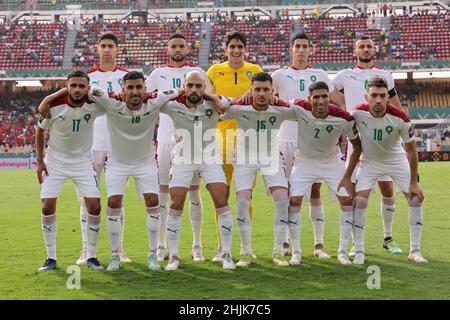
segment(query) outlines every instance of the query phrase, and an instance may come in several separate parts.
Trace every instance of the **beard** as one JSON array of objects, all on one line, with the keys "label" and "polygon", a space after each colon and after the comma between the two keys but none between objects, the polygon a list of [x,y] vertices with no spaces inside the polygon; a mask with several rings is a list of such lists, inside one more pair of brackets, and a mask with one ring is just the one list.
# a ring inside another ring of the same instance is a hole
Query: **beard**
[{"label": "beard", "polygon": [[74,96],[70,95],[70,98],[71,102],[78,105],[83,103],[87,99],[87,95],[85,95],[80,98],[75,98]]},{"label": "beard", "polygon": [[170,57],[170,59],[176,62],[180,62],[186,59],[186,55],[174,55]]},{"label": "beard", "polygon": [[361,62],[366,63],[367,63],[372,61],[374,57],[373,56],[369,56],[371,57],[365,58],[363,57],[357,59]]},{"label": "beard", "polygon": [[187,100],[192,103],[195,104],[199,103],[203,98],[203,97],[196,95],[189,95],[188,97],[187,95]]}]

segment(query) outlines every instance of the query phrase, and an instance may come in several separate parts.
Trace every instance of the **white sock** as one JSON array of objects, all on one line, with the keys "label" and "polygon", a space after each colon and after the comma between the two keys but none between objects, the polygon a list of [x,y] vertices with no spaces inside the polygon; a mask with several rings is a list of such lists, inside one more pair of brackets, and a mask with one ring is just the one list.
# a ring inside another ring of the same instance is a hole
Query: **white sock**
[{"label": "white sock", "polygon": [[237,226],[238,228],[241,244],[241,245],[246,253],[252,254],[251,241],[251,222],[249,214],[251,191],[247,190],[249,192],[242,191],[238,192],[237,196],[236,213]]},{"label": "white sock", "polygon": [[295,252],[301,253],[300,235],[301,225],[300,206],[289,206],[288,220],[289,224],[289,232],[292,243],[292,253],[297,253]]},{"label": "white sock", "polygon": [[340,243],[338,251],[338,253],[345,252],[343,253],[347,254],[348,244],[351,234],[353,226],[353,207],[351,206],[341,206],[340,219],[339,217],[340,225]]},{"label": "white sock", "polygon": [[422,230],[423,226],[423,211],[422,207],[415,207],[409,206],[408,211],[408,217],[410,228],[410,252],[415,251],[420,251],[421,237]]},{"label": "white sock", "polygon": [[356,252],[360,251],[364,252],[364,228],[366,220],[366,210],[368,202],[368,199],[363,197],[357,196],[355,199],[355,204],[353,220],[354,243]]},{"label": "white sock", "polygon": [[159,205],[156,207],[148,207],[146,208],[147,212],[147,228],[148,234],[149,248],[149,252],[156,252],[157,246],[158,236],[158,232],[160,221],[160,207]]},{"label": "white sock", "polygon": [[278,189],[272,192],[272,196],[275,202],[274,232],[274,245],[273,254],[280,254],[281,252],[282,245],[288,231],[288,225],[289,227],[288,218],[288,208],[289,204],[288,195],[287,189]]},{"label": "white sock", "polygon": [[119,255],[120,249],[120,243],[122,226],[120,220],[121,208],[114,209],[109,207],[107,209],[107,226],[110,244],[112,255]]},{"label": "white sock", "polygon": [[81,199],[80,210],[80,219],[81,233],[82,239],[83,249],[86,249],[87,247],[87,237],[86,232],[87,228],[88,212],[84,202],[84,199]]},{"label": "white sock", "polygon": [[56,236],[57,232],[56,221],[56,213],[55,213],[51,215],[42,215],[42,230],[45,244],[47,253],[47,258],[51,259],[56,260]]},{"label": "white sock", "polygon": [[383,225],[384,238],[392,237],[392,228],[394,219],[395,207],[395,197],[389,198],[382,197],[381,202],[381,213],[382,217]]},{"label": "white sock", "polygon": [[90,215],[89,213],[88,217],[87,226],[87,259],[94,258],[96,258],[96,252],[98,243],[100,228],[100,222],[101,218],[100,215]]},{"label": "white sock", "polygon": [[314,235],[314,239],[315,245],[319,244],[323,244],[324,224],[324,212],[323,207],[319,197],[319,199],[310,199],[309,214],[310,218],[313,225]]},{"label": "white sock", "polygon": [[193,235],[193,246],[202,246],[201,237],[202,226],[203,220],[203,206],[201,198],[200,191],[198,190],[192,190],[188,192],[189,204],[189,213],[191,224]]},{"label": "white sock", "polygon": [[222,253],[228,253],[231,255],[232,238],[233,234],[232,229],[233,231],[233,221],[231,211],[228,206],[221,208],[216,208],[219,229],[222,247]]},{"label": "white sock", "polygon": [[159,199],[160,203],[160,216],[159,225],[158,242],[158,246],[166,248],[166,232],[168,215],[169,199],[169,193],[160,191]]},{"label": "white sock", "polygon": [[167,239],[169,248],[170,256],[179,256],[179,243],[181,231],[181,217],[182,211],[175,210],[170,208],[167,221]]},{"label": "white sock", "polygon": [[124,202],[122,202],[122,207],[119,209],[121,209],[120,216],[120,222],[121,226],[120,233],[120,247],[121,251],[123,249],[124,235],[125,216]]}]

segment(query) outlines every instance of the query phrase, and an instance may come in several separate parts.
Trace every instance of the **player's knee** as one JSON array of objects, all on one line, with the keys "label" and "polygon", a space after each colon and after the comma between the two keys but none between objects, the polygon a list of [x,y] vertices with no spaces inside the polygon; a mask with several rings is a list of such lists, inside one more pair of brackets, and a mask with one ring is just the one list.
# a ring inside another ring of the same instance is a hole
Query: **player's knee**
[{"label": "player's knee", "polygon": [[44,204],[42,208],[42,215],[46,216],[47,215],[53,215],[56,211],[56,207],[54,205],[50,204]]},{"label": "player's knee", "polygon": [[147,207],[155,207],[159,205],[159,200],[158,195],[152,193],[150,194],[144,194],[145,203]]},{"label": "player's knee", "polygon": [[219,208],[227,207],[228,206],[228,202],[226,198],[224,197],[219,197],[221,198],[214,199],[214,204],[216,209]]},{"label": "player's knee", "polygon": [[296,196],[292,197],[290,197],[290,206],[301,206],[302,201],[302,197]]},{"label": "player's knee", "polygon": [[411,200],[408,196],[407,199],[408,203],[410,207],[419,207],[423,204],[422,203],[418,197],[416,196],[414,196]]},{"label": "player's knee", "polygon": [[379,184],[380,190],[383,196],[388,198],[392,197],[394,192],[393,183],[388,181],[382,181],[384,182],[379,182]]},{"label": "player's knee", "polygon": [[352,198],[348,197],[343,197],[339,199],[341,207],[346,207],[353,206],[353,202]]},{"label": "player's knee", "polygon": [[122,196],[112,196],[108,198],[108,207],[116,209],[122,207]]},{"label": "player's knee", "polygon": [[356,196],[355,198],[355,202],[354,204],[355,208],[360,209],[366,209],[368,205],[368,199],[360,196]]},{"label": "player's knee", "polygon": [[94,215],[99,215],[101,211],[101,206],[100,201],[92,203],[91,203],[87,206],[87,210],[89,214]]},{"label": "player's knee", "polygon": [[314,184],[313,185],[311,191],[311,200],[315,198],[320,198],[320,190],[321,184],[316,183]]},{"label": "player's knee", "polygon": [[173,198],[171,203],[170,208],[179,211],[183,211],[184,203],[184,201],[178,198]]}]

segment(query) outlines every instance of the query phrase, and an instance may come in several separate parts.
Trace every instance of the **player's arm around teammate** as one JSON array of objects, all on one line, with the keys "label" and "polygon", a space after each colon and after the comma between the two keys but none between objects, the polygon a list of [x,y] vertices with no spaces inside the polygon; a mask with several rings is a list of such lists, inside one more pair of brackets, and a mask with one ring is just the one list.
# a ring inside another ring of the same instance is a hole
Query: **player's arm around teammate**
[{"label": "player's arm around teammate", "polygon": [[[87,95],[89,88],[89,76],[82,71],[76,71],[69,74],[66,86],[67,97],[57,100],[50,111],[50,119],[40,120],[38,124],[36,139],[37,159],[37,170],[38,180],[41,185],[42,211],[42,228],[47,251],[47,259],[40,271],[50,270],[56,268],[56,203],[61,188],[65,180],[72,179],[77,188],[77,193],[85,199],[88,211],[87,252],[88,257],[87,266],[98,270],[104,269],[96,258],[96,251],[100,228],[100,193],[93,169],[89,160],[89,151],[92,145],[93,123],[96,117],[102,114],[94,105],[87,103]],[[45,128],[50,130],[49,146],[44,158],[45,134]]]}]

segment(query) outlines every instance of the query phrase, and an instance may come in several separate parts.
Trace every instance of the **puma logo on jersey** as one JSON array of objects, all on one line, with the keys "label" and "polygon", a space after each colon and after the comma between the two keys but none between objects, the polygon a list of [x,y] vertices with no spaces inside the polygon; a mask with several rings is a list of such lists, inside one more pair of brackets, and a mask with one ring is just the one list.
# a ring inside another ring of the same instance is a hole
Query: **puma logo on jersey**
[{"label": "puma logo on jersey", "polygon": [[355,80],[357,80],[357,79],[354,75],[350,75],[350,79],[351,78]]},{"label": "puma logo on jersey", "polygon": [[114,222],[119,222],[119,218],[108,217],[108,220]]},{"label": "puma logo on jersey", "polygon": [[92,80],[92,84],[94,84],[99,85],[99,81],[97,80],[93,81]]},{"label": "puma logo on jersey", "polygon": [[243,115],[242,117],[246,119],[248,121],[250,121],[250,117],[247,115]]},{"label": "puma logo on jersey", "polygon": [[165,80],[167,79],[167,77],[162,75],[160,75],[161,78]]},{"label": "puma logo on jersey", "polygon": [[118,111],[118,114],[122,116],[126,116],[126,113],[122,113],[121,111]]},{"label": "puma logo on jersey", "polygon": [[349,221],[350,220],[345,220],[345,223],[350,224],[352,226],[353,226],[353,222]]},{"label": "puma logo on jersey", "polygon": [[167,231],[169,231],[175,234],[178,232],[178,229],[173,230],[169,228],[167,228]]},{"label": "puma logo on jersey", "polygon": [[288,78],[295,81],[295,80],[291,75],[287,75],[287,79]]},{"label": "puma logo on jersey", "polygon": [[306,123],[304,124],[308,124],[308,121],[304,118],[301,119]]},{"label": "puma logo on jersey", "polygon": [[362,121],[362,124],[367,127],[368,127],[368,124],[364,121]]},{"label": "puma logo on jersey", "polygon": [[185,113],[179,110],[177,112],[183,115],[185,115]]},{"label": "puma logo on jersey", "polygon": [[151,114],[151,112],[147,112],[142,115],[143,116],[147,116]]},{"label": "puma logo on jersey", "polygon": [[159,220],[159,216],[148,215],[150,216],[150,217],[156,220]]},{"label": "puma logo on jersey", "polygon": [[61,116],[60,116],[56,119],[60,118],[64,121],[65,121],[65,117]]}]

